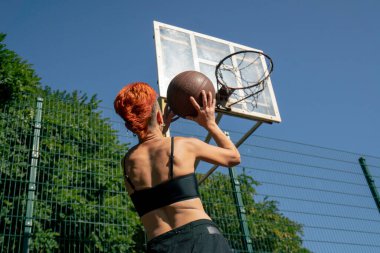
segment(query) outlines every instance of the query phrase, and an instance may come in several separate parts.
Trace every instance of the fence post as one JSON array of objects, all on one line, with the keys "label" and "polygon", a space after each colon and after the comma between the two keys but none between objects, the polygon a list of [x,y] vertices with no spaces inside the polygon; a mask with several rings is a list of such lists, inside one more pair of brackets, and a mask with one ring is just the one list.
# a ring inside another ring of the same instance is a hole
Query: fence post
[{"label": "fence post", "polygon": [[237,210],[238,215],[241,229],[244,235],[244,239],[245,245],[249,253],[253,252],[253,250],[252,241],[250,237],[250,233],[246,216],[246,213],[243,201],[241,192],[240,183],[238,179],[234,168],[229,168],[229,174],[231,179],[234,197],[235,203]]},{"label": "fence post", "polygon": [[366,164],[365,159],[366,158],[360,157],[359,160],[360,165],[362,169],[368,185],[369,187],[379,212],[380,212],[380,199],[379,194],[376,187],[371,175]]},{"label": "fence post", "polygon": [[[233,192],[234,200],[239,220],[241,230],[242,230],[244,237],[244,243],[248,252],[252,253],[253,251],[252,241],[250,237],[250,233],[246,216],[246,213],[240,187],[240,181],[239,181],[234,168],[230,167],[229,170],[229,174],[231,181]],[[230,133],[226,132],[225,132],[228,138]]]},{"label": "fence post", "polygon": [[33,137],[31,157],[30,164],[30,168],[28,185],[27,194],[27,201],[24,228],[23,249],[23,253],[28,253],[29,251],[30,240],[32,230],[33,220],[33,212],[35,195],[36,187],[36,181],[37,169],[39,154],[39,148],[41,125],[42,111],[43,99],[39,97],[37,99],[36,111],[33,129]]},{"label": "fence post", "polygon": [[[229,171],[232,186],[232,190],[234,195],[234,200],[236,208],[236,212],[237,212],[239,218],[240,228],[243,233],[244,237],[244,243],[246,248],[249,253],[253,252],[252,242],[250,234],[248,225],[247,218],[245,215],[245,210],[244,205],[243,198],[241,195],[240,182],[237,176],[234,168],[228,168],[228,173]],[[223,132],[227,135],[228,139],[230,136],[229,132]]]}]

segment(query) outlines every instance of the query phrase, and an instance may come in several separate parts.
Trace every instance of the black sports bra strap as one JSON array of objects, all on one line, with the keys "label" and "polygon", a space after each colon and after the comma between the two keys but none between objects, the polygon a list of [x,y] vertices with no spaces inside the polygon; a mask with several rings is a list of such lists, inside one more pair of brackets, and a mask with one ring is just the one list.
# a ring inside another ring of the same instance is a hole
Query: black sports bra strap
[{"label": "black sports bra strap", "polygon": [[173,179],[173,175],[174,159],[174,137],[171,137],[171,146],[170,161],[169,174],[170,172],[170,179]]},{"label": "black sports bra strap", "polygon": [[133,190],[135,190],[135,186],[134,185],[128,176],[126,176],[126,179],[128,183],[129,183]]}]

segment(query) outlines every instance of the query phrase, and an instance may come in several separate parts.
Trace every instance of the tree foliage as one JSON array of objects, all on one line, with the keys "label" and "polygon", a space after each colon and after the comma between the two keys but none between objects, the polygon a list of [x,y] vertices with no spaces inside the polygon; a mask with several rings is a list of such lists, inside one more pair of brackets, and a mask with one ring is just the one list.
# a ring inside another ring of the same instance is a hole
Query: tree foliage
[{"label": "tree foliage", "polygon": [[25,99],[27,95],[35,93],[40,85],[40,79],[30,65],[13,51],[6,48],[4,41],[7,35],[0,33],[0,105],[4,104],[11,101]]},{"label": "tree foliage", "polygon": [[0,64],[1,98],[0,109],[0,188],[0,230],[0,252],[17,252],[22,250],[23,241],[29,176],[31,172],[30,166],[35,122],[37,95],[43,98],[41,130],[39,138],[39,152],[33,213],[33,223],[30,247],[31,252],[129,252],[142,251],[143,244],[136,245],[136,240],[142,237],[142,226],[123,188],[122,175],[120,168],[120,156],[127,150],[127,146],[120,143],[117,134],[112,128],[109,119],[103,117],[99,107],[100,100],[95,96],[89,97],[79,92],[52,91],[49,87],[41,88],[40,79],[28,63],[24,61],[14,52],[6,48],[3,42],[5,35],[1,34]]},{"label": "tree foliage", "polygon": [[25,99],[28,98],[27,93],[34,94],[40,86],[39,82],[40,80],[35,74],[33,69],[14,52],[6,48],[4,43],[5,35],[0,33],[0,145],[0,225],[0,252],[16,252],[20,251],[20,243],[13,243],[14,238],[20,242],[23,231],[24,224],[22,215],[25,213],[26,198],[25,200],[27,186],[26,181],[28,174],[31,140],[32,123],[34,116],[34,110],[29,106],[25,106]]},{"label": "tree foliage", "polygon": [[[255,201],[256,192],[255,187],[260,184],[252,178],[244,173],[238,176],[238,180],[240,184],[241,193],[246,213],[247,221],[254,250],[258,252],[296,252],[298,253],[311,252],[302,246],[302,240],[301,236],[303,235],[302,225],[291,220],[280,213],[276,201],[266,199],[260,202]],[[242,231],[238,218],[237,205],[234,200],[234,191],[230,177],[231,176],[220,173],[214,173],[211,178],[205,181],[201,188],[202,199],[205,204],[205,209],[228,236],[229,241],[232,247],[236,249],[245,250]]]}]

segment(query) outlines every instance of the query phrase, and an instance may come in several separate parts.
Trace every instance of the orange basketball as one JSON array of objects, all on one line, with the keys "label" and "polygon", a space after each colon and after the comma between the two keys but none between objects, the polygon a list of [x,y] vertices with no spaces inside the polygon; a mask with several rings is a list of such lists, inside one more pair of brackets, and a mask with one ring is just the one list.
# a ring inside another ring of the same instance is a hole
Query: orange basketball
[{"label": "orange basketball", "polygon": [[202,96],[202,90],[206,90],[206,94],[211,91],[213,99],[215,98],[215,90],[213,84],[207,76],[202,73],[195,71],[186,71],[179,74],[172,79],[168,87],[167,92],[167,102],[172,111],[177,115],[181,117],[192,116],[196,116],[197,112],[193,106],[190,101],[190,96],[193,96],[199,105],[203,107]]}]

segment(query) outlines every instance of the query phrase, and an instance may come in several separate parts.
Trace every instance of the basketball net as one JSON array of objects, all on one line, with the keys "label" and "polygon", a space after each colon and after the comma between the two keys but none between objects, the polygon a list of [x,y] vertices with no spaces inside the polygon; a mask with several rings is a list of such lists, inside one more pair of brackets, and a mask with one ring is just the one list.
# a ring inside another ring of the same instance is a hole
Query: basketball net
[{"label": "basketball net", "polygon": [[266,88],[269,77],[273,70],[273,61],[269,56],[259,51],[251,51],[240,51],[229,55],[220,61],[215,70],[215,75],[217,80],[218,92],[217,96],[218,106],[222,107],[225,109],[229,109],[234,105],[244,100],[248,100],[252,106],[257,107],[258,99],[261,92]]}]

